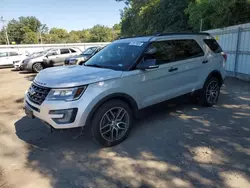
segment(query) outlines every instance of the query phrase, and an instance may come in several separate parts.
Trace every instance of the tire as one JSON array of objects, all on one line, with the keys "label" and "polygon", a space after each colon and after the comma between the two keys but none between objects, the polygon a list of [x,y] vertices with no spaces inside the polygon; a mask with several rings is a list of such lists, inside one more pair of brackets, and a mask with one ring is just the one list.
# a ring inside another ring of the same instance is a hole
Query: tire
[{"label": "tire", "polygon": [[42,70],[44,69],[44,67],[42,63],[38,62],[36,64],[35,62],[32,66],[32,68],[33,72],[38,73]]},{"label": "tire", "polygon": [[130,131],[132,127],[133,122],[133,118],[132,111],[128,104],[120,100],[110,100],[99,107],[95,113],[92,119],[91,127],[93,139],[99,144],[105,147],[110,147],[118,144],[125,140],[129,134]]},{"label": "tire", "polygon": [[207,107],[211,107],[217,103],[220,94],[220,90],[221,86],[219,80],[215,77],[211,77],[207,79],[204,85],[202,91],[201,89],[201,93],[199,97],[199,101],[198,101],[200,105]]}]

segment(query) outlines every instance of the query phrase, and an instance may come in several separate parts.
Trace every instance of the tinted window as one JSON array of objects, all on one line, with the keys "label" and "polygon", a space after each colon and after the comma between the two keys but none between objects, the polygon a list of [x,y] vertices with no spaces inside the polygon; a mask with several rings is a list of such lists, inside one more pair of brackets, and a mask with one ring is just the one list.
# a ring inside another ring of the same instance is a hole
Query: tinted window
[{"label": "tinted window", "polygon": [[175,60],[175,56],[174,45],[173,41],[159,41],[161,42],[156,42],[152,43],[150,47],[146,50],[148,51],[153,50],[155,47],[156,53],[153,55],[147,55],[146,58],[149,59],[156,59],[156,64],[162,64],[171,62]]},{"label": "tinted window", "polygon": [[62,54],[66,54],[70,53],[69,49],[60,49],[60,53]]},{"label": "tinted window", "polygon": [[12,56],[17,56],[19,54],[16,52],[10,52],[9,55]]},{"label": "tinted window", "polygon": [[8,55],[8,53],[6,52],[0,52],[0,57],[7,57]]},{"label": "tinted window", "polygon": [[69,50],[73,53],[77,52],[73,49],[71,49]]},{"label": "tinted window", "polygon": [[146,58],[151,58],[156,59],[156,62],[158,65],[161,64],[188,59],[197,57],[204,56],[204,52],[195,40],[167,40],[169,41],[165,41],[155,42],[151,44],[151,45],[147,50],[154,48],[156,49],[156,53],[152,56]]},{"label": "tinted window", "polygon": [[203,51],[199,45],[195,40],[176,40],[174,41],[175,45],[175,60],[178,61],[187,59],[192,58],[203,56],[204,56],[204,52]]},{"label": "tinted window", "polygon": [[222,49],[215,39],[205,39],[204,41],[211,50],[215,53],[221,53],[222,51]]}]

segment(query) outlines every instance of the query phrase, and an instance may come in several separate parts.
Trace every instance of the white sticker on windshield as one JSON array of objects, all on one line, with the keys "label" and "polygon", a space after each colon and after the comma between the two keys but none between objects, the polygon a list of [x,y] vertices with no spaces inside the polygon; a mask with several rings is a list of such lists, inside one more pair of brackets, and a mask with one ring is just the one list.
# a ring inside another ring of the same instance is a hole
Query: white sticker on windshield
[{"label": "white sticker on windshield", "polygon": [[140,42],[132,42],[128,44],[131,46],[142,46],[144,44]]}]

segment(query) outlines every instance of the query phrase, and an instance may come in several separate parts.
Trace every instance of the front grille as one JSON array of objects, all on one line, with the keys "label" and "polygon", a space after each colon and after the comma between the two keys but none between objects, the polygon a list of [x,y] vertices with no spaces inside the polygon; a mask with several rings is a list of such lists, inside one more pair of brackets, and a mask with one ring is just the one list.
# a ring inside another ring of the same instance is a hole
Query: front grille
[{"label": "front grille", "polygon": [[41,86],[37,85],[33,83],[30,88],[28,92],[28,98],[34,103],[38,105],[41,105],[47,96],[50,90],[50,88],[48,88]]}]

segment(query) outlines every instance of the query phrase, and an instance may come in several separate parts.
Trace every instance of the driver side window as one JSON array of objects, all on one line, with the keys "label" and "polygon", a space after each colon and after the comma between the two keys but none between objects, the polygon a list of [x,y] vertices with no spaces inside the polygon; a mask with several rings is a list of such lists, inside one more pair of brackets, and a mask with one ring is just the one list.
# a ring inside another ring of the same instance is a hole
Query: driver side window
[{"label": "driver side window", "polygon": [[47,55],[48,56],[59,55],[58,50],[52,50],[54,51],[50,51]]},{"label": "driver side window", "polygon": [[147,50],[148,51],[155,51],[155,53],[151,54],[146,56],[146,59],[154,59],[156,60],[156,64],[159,65],[169,63],[175,60],[175,58],[174,45],[172,41],[159,41],[157,42],[153,42],[149,47]]}]

